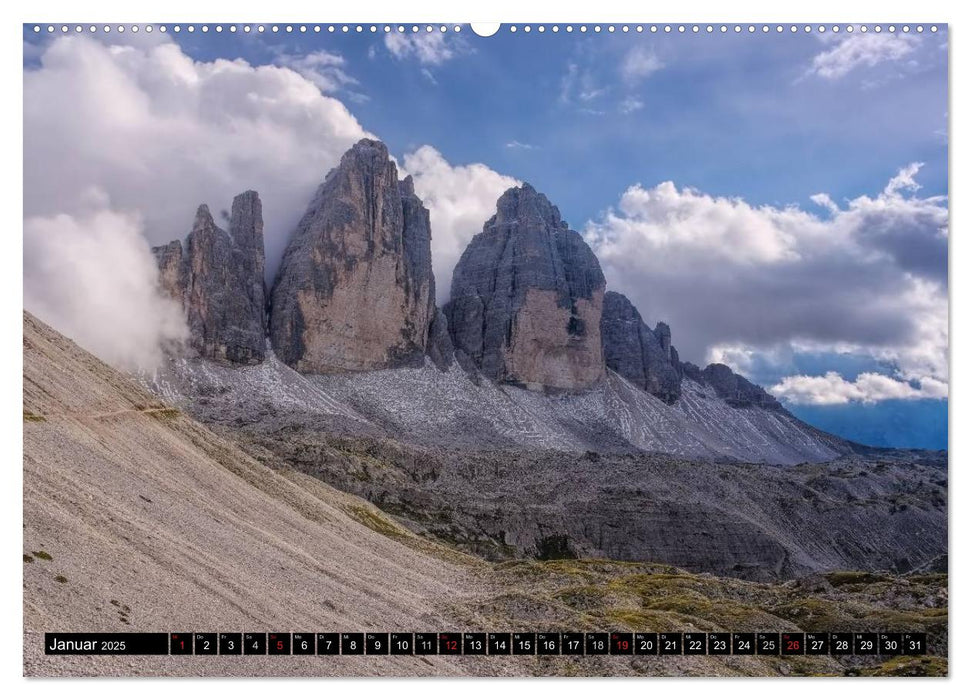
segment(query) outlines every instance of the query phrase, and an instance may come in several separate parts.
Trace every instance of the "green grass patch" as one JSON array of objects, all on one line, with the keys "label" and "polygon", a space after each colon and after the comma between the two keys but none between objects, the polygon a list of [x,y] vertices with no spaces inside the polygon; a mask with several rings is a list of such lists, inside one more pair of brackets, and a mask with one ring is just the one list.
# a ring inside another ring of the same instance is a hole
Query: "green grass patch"
[{"label": "green grass patch", "polygon": [[41,551],[36,551],[32,552],[33,556],[38,559],[46,561],[52,561],[53,557],[50,554],[43,550],[39,550]]},{"label": "green grass patch", "polygon": [[837,587],[853,585],[863,585],[876,583],[890,580],[888,576],[878,573],[858,571],[837,571],[825,574],[826,580],[832,585]]},{"label": "green grass patch", "polygon": [[859,675],[874,677],[946,677],[948,673],[948,662],[946,658],[929,656],[921,657],[897,657],[889,660],[875,667],[859,670]]},{"label": "green grass patch", "polygon": [[644,602],[644,607],[648,609],[671,612],[709,622],[723,629],[734,630],[746,629],[755,619],[766,616],[758,607],[726,599],[710,599],[693,591],[682,595],[668,596]]},{"label": "green grass patch", "polygon": [[420,536],[395,522],[373,507],[348,503],[341,505],[341,510],[354,520],[375,532],[410,547],[418,551],[432,555],[449,562],[477,566],[481,565],[481,560],[440,543]]},{"label": "green grass patch", "polygon": [[770,608],[771,612],[778,617],[793,623],[801,629],[805,631],[817,632],[822,631],[852,631],[858,628],[857,620],[864,616],[870,611],[866,608],[862,609],[851,604],[845,605],[829,600],[809,597],[795,599]]},{"label": "green grass patch", "polygon": [[604,611],[604,618],[609,622],[610,626],[631,631],[651,631],[662,632],[677,629],[681,629],[678,617],[659,610],[639,610],[612,608]]},{"label": "green grass patch", "polygon": [[44,422],[47,420],[45,416],[38,414],[36,414],[26,409],[23,409],[23,420],[27,422]]},{"label": "green grass patch", "polygon": [[369,507],[352,504],[347,504],[342,509],[356,521],[377,533],[398,541],[402,541],[416,537],[411,532]]},{"label": "green grass patch", "polygon": [[770,608],[771,612],[778,617],[793,623],[805,631],[855,631],[859,630],[886,631],[932,631],[942,627],[946,628],[948,612],[946,607],[935,607],[904,610],[892,607],[885,607],[857,600],[831,600],[804,596]]}]

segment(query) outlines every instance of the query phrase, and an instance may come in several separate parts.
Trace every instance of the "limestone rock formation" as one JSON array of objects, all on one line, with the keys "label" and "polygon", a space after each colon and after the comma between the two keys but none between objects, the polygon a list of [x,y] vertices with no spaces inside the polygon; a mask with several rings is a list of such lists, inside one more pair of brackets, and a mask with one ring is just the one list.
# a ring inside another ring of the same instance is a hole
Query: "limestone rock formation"
[{"label": "limestone rock formation", "polygon": [[442,310],[436,308],[435,316],[430,327],[427,348],[427,354],[434,364],[441,370],[447,370],[454,361],[454,347],[449,334],[447,320]]},{"label": "limestone rock formation", "polygon": [[691,363],[681,363],[681,369],[684,377],[705,385],[711,386],[719,397],[725,400],[729,405],[737,408],[758,407],[775,411],[786,412],[781,403],[774,397],[759,386],[754,384],[741,375],[735,373],[728,366],[718,363],[708,365],[704,370]]},{"label": "limestone rock formation", "polygon": [[468,245],[453,274],[450,302],[444,307],[457,357],[493,380],[539,389],[581,390],[597,384],[605,373],[599,328],[606,282],[596,257],[578,233],[569,229],[555,206],[528,184],[507,190],[497,202],[497,212]]},{"label": "limestone rock formation", "polygon": [[686,371],[695,376],[700,376],[703,382],[713,387],[718,395],[730,405],[737,407],[757,406],[761,408],[773,410],[784,410],[778,400],[767,392],[761,387],[752,383],[744,377],[734,372],[726,365],[717,363],[708,365],[705,369],[699,371],[697,367],[689,364]]},{"label": "limestone rock formation", "polygon": [[190,345],[203,357],[213,360],[244,364],[260,363],[264,358],[266,317],[264,279],[264,257],[262,206],[257,192],[249,191],[234,197],[228,232],[218,227],[205,203],[198,208],[192,230],[184,242],[177,240],[152,249],[159,267],[159,284],[165,292],[182,303],[190,331]]},{"label": "limestone rock formation", "polygon": [[410,177],[399,183],[397,171],[383,143],[365,138],[351,148],[321,184],[288,244],[272,293],[270,336],[275,352],[284,362],[301,372],[318,373],[371,370],[422,363],[431,324],[435,315],[435,291],[431,260],[429,213],[415,194]]},{"label": "limestone rock formation", "polygon": [[671,332],[667,324],[661,323],[652,331],[626,296],[609,290],[604,296],[603,313],[601,324],[604,357],[607,367],[669,404],[674,403],[681,395],[681,376],[677,352],[671,344]]}]

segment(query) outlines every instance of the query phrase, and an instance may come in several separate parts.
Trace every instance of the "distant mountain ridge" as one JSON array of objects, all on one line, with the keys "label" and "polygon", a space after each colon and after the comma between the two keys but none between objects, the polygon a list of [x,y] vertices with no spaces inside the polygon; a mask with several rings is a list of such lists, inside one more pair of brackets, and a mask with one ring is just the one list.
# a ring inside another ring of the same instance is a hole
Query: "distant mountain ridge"
[{"label": "distant mountain ridge", "polygon": [[[702,368],[680,360],[667,323],[649,328],[628,298],[608,289],[596,255],[545,196],[528,184],[508,189],[497,201],[497,212],[470,241],[453,274],[451,299],[442,309],[436,308],[429,216],[409,177],[401,181],[385,145],[365,138],[351,148],[321,184],[291,238],[271,291],[263,290],[262,217],[255,191],[236,197],[229,234],[215,227],[205,205],[200,207],[184,253],[181,241],[153,249],[159,265],[161,288],[183,303],[191,333],[189,356],[237,367],[278,360],[307,376],[420,368],[428,361],[441,373],[450,373],[457,363],[475,386],[484,382],[552,397],[560,393],[597,396],[626,407],[611,419],[623,423],[599,429],[604,440],[578,437],[591,429],[574,420],[573,435],[560,438],[567,444],[681,451],[698,431],[705,435],[691,453],[748,458],[701,426],[714,420],[711,413],[691,415],[685,395],[718,399],[726,408],[751,412],[722,418],[743,434],[735,443],[752,447],[752,461],[820,461],[849,451],[849,445],[797,421],[770,394],[719,363]],[[645,415],[663,423],[664,409],[653,409],[632,388],[684,413],[695,426],[676,440],[637,437],[637,431],[657,432]],[[183,398],[192,396],[192,378],[173,379],[172,368],[191,366],[174,362],[165,377]],[[769,423],[788,426],[773,437]],[[803,447],[784,448],[785,439],[793,439]],[[448,384],[427,373],[425,382]],[[751,411],[769,412],[772,420]]]}]

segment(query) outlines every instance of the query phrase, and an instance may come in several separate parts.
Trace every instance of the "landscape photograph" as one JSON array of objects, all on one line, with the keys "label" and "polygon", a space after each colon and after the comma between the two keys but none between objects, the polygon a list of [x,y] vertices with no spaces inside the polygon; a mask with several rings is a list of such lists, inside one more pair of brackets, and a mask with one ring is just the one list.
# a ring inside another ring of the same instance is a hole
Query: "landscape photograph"
[{"label": "landscape photograph", "polygon": [[803,677],[948,676],[949,251],[948,28],[946,24],[797,25],[503,24],[487,32],[469,25],[176,24],[23,25],[23,674],[30,677],[601,676]]}]

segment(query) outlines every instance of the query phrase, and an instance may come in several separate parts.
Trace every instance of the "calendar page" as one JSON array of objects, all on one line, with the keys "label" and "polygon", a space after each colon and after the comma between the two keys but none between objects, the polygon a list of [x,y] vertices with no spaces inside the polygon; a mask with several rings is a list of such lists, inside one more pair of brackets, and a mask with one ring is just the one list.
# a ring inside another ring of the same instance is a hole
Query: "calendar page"
[{"label": "calendar page", "polygon": [[520,676],[944,676],[948,675],[949,120],[948,23],[268,23],[29,23],[23,25],[23,670],[25,676]]}]

